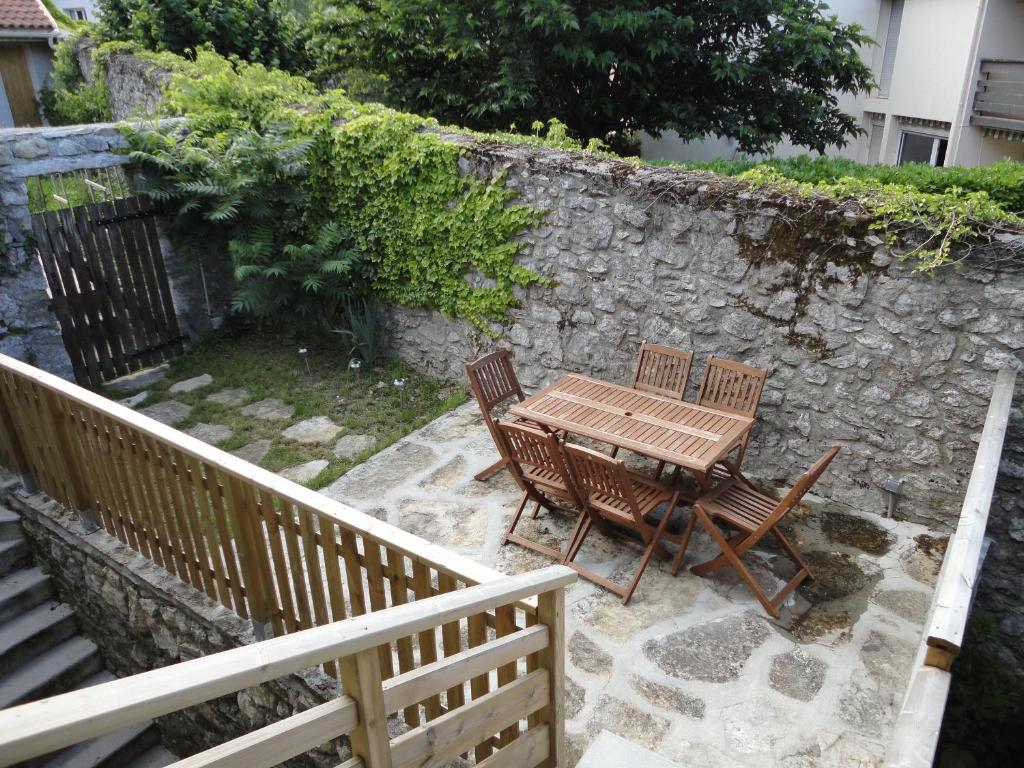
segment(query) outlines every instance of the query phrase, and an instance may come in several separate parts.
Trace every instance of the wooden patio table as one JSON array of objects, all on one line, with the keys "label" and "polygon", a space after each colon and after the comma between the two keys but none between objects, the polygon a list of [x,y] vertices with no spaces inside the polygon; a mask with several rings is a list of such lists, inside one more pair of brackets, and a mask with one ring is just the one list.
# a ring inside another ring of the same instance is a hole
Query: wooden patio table
[{"label": "wooden patio table", "polygon": [[632,388],[577,374],[569,374],[512,407],[511,414],[557,429],[589,438],[688,469],[705,491],[710,487],[710,473],[714,465],[740,443],[754,424],[754,419],[636,390]]}]

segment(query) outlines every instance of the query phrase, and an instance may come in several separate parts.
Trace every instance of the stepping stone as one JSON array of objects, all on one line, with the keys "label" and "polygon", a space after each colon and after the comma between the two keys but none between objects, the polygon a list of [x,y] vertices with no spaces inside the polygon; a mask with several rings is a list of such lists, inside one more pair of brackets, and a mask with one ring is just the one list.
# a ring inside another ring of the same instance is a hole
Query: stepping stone
[{"label": "stepping stone", "polygon": [[328,460],[317,459],[295,466],[286,469],[278,473],[280,476],[298,483],[305,483],[313,479],[328,466]]},{"label": "stepping stone", "polygon": [[373,447],[376,442],[375,438],[369,435],[353,434],[342,436],[338,441],[334,448],[334,454],[340,457],[349,459],[353,458],[358,454]]},{"label": "stepping stone", "polygon": [[679,712],[695,719],[704,719],[706,707],[704,700],[688,694],[681,690],[646,679],[634,674],[630,680],[630,685],[640,696],[653,705],[668,710],[673,710]]},{"label": "stepping stone", "polygon": [[598,645],[577,630],[569,640],[567,648],[569,659],[576,668],[596,676],[606,678],[610,677],[614,661],[611,655],[602,650]]},{"label": "stepping stone", "polygon": [[249,392],[244,388],[226,388],[218,391],[207,396],[205,400],[227,406],[237,407],[243,405],[249,398]]},{"label": "stepping stone", "polygon": [[209,374],[202,374],[202,375],[178,382],[170,386],[168,391],[175,394],[180,393],[188,393],[209,385],[213,383],[213,377]]},{"label": "stepping stone", "polygon": [[720,683],[736,680],[753,651],[765,642],[771,633],[766,623],[752,612],[713,620],[678,632],[648,640],[643,646],[643,653],[665,673],[676,678]]},{"label": "stepping stone", "polygon": [[124,399],[119,400],[118,403],[130,408],[136,408],[148,399],[149,391],[143,391]]},{"label": "stepping stone", "polygon": [[243,415],[274,421],[290,419],[294,412],[294,407],[285,403],[281,400],[277,398],[268,398],[245,406],[240,410]]},{"label": "stepping stone", "polygon": [[824,662],[797,647],[787,653],[779,654],[772,658],[769,674],[769,685],[775,690],[791,698],[803,701],[809,701],[814,698],[823,685],[827,668]]},{"label": "stepping stone", "polygon": [[199,423],[186,431],[186,433],[195,438],[210,444],[215,444],[228,439],[233,435],[233,430],[223,425],[203,423]]},{"label": "stepping stone", "polygon": [[141,389],[152,385],[165,378],[170,367],[165,363],[160,365],[135,372],[106,383],[107,387],[120,390],[130,390]]},{"label": "stepping stone", "polygon": [[271,447],[271,442],[268,438],[255,441],[235,450],[230,452],[234,456],[254,464],[260,462],[269,451]]},{"label": "stepping stone", "polygon": [[342,428],[324,416],[315,416],[297,423],[289,427],[282,432],[282,436],[290,440],[305,444],[312,444],[328,442],[334,438]]},{"label": "stepping stone", "polygon": [[193,407],[179,401],[173,400],[167,400],[142,409],[139,412],[144,415],[154,419],[166,425],[172,426],[188,417]]}]

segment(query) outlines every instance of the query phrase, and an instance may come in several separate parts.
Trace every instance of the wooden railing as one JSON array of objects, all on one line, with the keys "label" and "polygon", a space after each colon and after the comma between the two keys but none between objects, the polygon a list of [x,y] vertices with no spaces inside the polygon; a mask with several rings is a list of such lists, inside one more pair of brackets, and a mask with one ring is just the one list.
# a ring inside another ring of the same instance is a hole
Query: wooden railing
[{"label": "wooden railing", "polygon": [[1015,389],[1016,371],[1007,367],[998,373],[975,460],[956,530],[949,541],[934,593],[926,629],[922,637],[908,688],[887,750],[885,764],[889,768],[931,768],[933,761],[951,681],[950,671],[961,648],[981,572],[986,528]]},{"label": "wooden railing", "polygon": [[[258,634],[281,636],[503,580],[503,575],[217,449],[89,391],[6,356],[0,355],[0,461],[38,488],[224,606],[253,621]],[[389,636],[377,649],[382,680],[390,680],[442,659],[461,658],[490,639],[520,634],[539,622],[537,600],[519,599],[468,617],[464,629],[456,622],[442,622],[408,634]],[[485,673],[472,678],[468,699],[462,685],[403,704],[403,717],[412,728],[434,721],[519,679],[517,664],[510,662],[500,665],[494,680]],[[320,662],[349,692],[353,678],[327,654]],[[517,730],[510,727],[497,743],[484,740],[474,751],[483,760],[490,750],[515,738]]]},{"label": "wooden railing", "polygon": [[980,75],[975,94],[971,124],[985,127],[1024,131],[1024,61],[1010,60],[982,60],[980,64]]},{"label": "wooden railing", "polygon": [[[347,733],[355,755],[344,768],[417,768],[442,765],[473,751],[478,765],[493,768],[565,765],[561,727],[564,668],[562,658],[564,588],[576,580],[574,571],[558,565],[542,570],[420,600],[383,611],[181,663],[0,712],[0,765],[6,766],[329,661],[338,660],[345,680],[344,695],[176,763],[177,768],[221,767],[269,768]],[[537,596],[536,624],[504,636],[494,636],[465,651],[384,680],[378,649],[409,636],[437,631],[486,614],[498,614],[520,600]],[[495,673],[500,686],[392,739],[388,732],[387,716],[471,685]],[[526,659],[526,673],[515,678],[514,669],[520,659]],[[502,670],[513,667],[513,678],[501,685]]]}]

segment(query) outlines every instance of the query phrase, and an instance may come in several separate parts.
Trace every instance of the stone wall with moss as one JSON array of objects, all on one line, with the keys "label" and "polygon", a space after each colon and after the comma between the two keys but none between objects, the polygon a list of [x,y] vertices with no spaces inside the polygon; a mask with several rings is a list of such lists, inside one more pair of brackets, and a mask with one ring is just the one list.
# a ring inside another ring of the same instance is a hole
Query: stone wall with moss
[{"label": "stone wall with moss", "polygon": [[[888,499],[881,486],[890,477],[903,480],[895,515],[949,531],[955,526],[997,369],[1017,365],[1024,345],[1024,275],[999,267],[1006,245],[977,249],[968,263],[927,276],[893,255],[862,219],[749,190],[734,181],[699,173],[660,168],[636,168],[625,163],[528,147],[474,144],[468,148],[463,170],[489,175],[508,168],[508,181],[530,205],[548,212],[542,225],[526,234],[522,264],[555,281],[521,290],[521,302],[495,339],[434,312],[398,308],[392,315],[392,348],[405,360],[434,374],[461,378],[463,363],[501,344],[509,348],[522,383],[531,390],[573,370],[616,381],[628,381],[640,342],[647,339],[695,351],[688,398],[695,396],[707,357],[714,354],[767,368],[770,372],[744,470],[777,488],[787,486],[830,444],[844,449],[814,492],[884,516]],[[995,543],[989,555],[983,604],[998,613],[1024,661],[1024,574],[1015,557],[1024,538],[1024,436],[1021,419],[1024,384],[1020,383],[991,528]]]}]

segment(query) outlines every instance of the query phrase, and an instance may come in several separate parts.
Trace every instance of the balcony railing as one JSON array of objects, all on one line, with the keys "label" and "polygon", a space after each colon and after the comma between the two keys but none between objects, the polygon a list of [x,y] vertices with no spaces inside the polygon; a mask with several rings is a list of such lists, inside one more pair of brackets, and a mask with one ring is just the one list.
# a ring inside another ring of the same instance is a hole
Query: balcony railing
[{"label": "balcony railing", "polygon": [[[82,388],[0,354],[0,463],[141,554],[276,637],[248,648],[177,665],[162,676],[154,672],[76,693],[54,710],[66,714],[37,731],[29,726],[41,711],[32,704],[0,713],[0,766],[123,726],[138,713],[143,720],[167,712],[317,664],[338,678],[346,697],[278,724],[293,739],[297,754],[324,741],[325,723],[334,725],[333,737],[349,731],[355,756],[366,767],[421,764],[420,756],[474,751],[478,762],[505,754],[496,764],[561,765],[563,749],[562,589],[575,578],[568,569],[547,570],[511,581],[499,573],[253,465]],[[388,743],[383,717],[400,709],[412,731]],[[220,658],[247,671],[222,679],[215,674]],[[247,665],[281,650],[282,664],[254,670]],[[94,704],[112,708],[113,715],[93,721]],[[492,713],[509,705],[514,716],[506,723]],[[136,700],[138,709],[125,714],[122,702]],[[250,733],[258,741],[283,731]],[[204,672],[189,682],[191,663]],[[348,696],[357,703],[353,710],[342,707]],[[150,699],[149,684],[162,685]],[[199,683],[216,678],[218,688]],[[88,694],[89,707],[75,703]]]},{"label": "balcony railing", "polygon": [[1010,60],[982,60],[980,66],[980,76],[975,94],[971,124],[989,128],[1024,131],[1024,61]]}]

